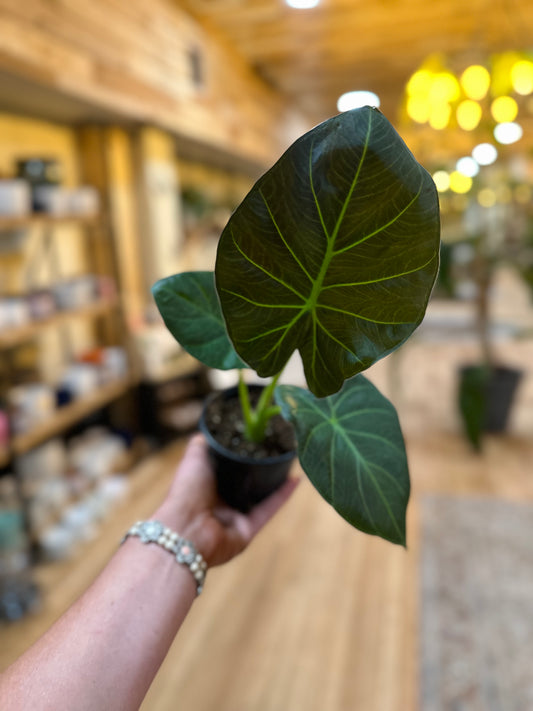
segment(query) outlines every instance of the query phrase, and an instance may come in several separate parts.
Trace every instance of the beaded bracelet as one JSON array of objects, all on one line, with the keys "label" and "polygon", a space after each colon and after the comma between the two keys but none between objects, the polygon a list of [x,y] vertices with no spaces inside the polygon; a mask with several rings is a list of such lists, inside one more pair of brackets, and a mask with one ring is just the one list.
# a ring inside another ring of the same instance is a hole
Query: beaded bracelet
[{"label": "beaded bracelet", "polygon": [[130,536],[138,536],[143,543],[155,543],[174,554],[178,563],[186,565],[191,572],[195,580],[197,588],[197,596],[201,593],[204,585],[207,569],[207,565],[201,554],[197,551],[193,543],[156,520],[137,521],[127,532],[121,541],[121,545]]}]

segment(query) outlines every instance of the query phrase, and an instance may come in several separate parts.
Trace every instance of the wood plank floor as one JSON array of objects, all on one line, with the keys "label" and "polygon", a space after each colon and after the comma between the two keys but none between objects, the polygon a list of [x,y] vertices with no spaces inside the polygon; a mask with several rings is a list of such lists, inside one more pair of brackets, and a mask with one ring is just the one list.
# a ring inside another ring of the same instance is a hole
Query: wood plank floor
[{"label": "wood plank floor", "polygon": [[[408,551],[352,530],[322,500],[305,480],[285,508],[244,554],[226,566],[209,571],[206,587],[176,640],[141,709],[145,711],[423,711],[418,704],[418,570],[421,541],[419,526],[420,501],[425,493],[483,494],[518,500],[533,500],[533,477],[530,472],[533,450],[533,438],[524,431],[528,413],[521,410],[514,436],[488,438],[482,456],[472,453],[459,433],[446,425],[436,428],[426,412],[413,414],[405,405],[399,408],[407,423],[407,442],[413,486],[408,518]],[[0,629],[0,669],[18,656],[86,587],[112,553],[122,533],[134,519],[149,515],[162,497],[183,445],[179,443],[142,465],[132,479],[133,494],[107,525],[98,540],[86,546],[80,558],[42,570],[40,576],[47,593],[42,611],[13,626]],[[406,403],[419,402],[420,394],[406,396]]]}]

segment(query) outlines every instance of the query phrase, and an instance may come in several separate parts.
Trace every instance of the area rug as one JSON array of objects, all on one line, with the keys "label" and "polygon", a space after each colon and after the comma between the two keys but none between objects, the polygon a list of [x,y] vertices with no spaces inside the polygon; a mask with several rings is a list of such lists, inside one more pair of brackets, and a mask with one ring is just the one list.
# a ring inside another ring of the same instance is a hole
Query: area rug
[{"label": "area rug", "polygon": [[421,678],[420,711],[533,711],[533,506],[486,498],[462,498],[431,496],[422,500],[421,621]]}]

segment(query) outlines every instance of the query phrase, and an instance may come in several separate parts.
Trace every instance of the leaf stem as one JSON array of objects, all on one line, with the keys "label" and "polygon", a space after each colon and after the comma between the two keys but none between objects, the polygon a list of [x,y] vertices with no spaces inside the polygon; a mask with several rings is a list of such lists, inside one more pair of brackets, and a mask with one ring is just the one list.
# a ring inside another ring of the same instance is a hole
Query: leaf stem
[{"label": "leaf stem", "polygon": [[261,394],[255,409],[252,408],[250,400],[249,391],[243,377],[243,371],[239,369],[239,377],[238,390],[245,428],[244,433],[246,440],[253,442],[260,442],[264,441],[266,428],[272,417],[281,412],[281,408],[272,404],[274,392],[282,371],[275,375],[270,382],[266,385]]}]

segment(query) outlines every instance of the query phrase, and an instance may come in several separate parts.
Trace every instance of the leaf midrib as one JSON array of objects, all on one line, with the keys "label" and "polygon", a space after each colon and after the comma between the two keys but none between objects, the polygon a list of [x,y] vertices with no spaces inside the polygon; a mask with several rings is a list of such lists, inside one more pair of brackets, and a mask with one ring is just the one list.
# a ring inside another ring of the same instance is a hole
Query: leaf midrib
[{"label": "leaf midrib", "polygon": [[312,168],[312,145],[310,150],[309,173],[310,185],[315,203],[324,232],[327,239],[327,244],[326,253],[323,260],[319,274],[313,285],[312,291],[307,303],[308,309],[315,310],[325,277],[332,259],[335,254],[335,242],[352,196],[358,181],[366,155],[369,143],[372,120],[372,112],[369,113],[367,131],[361,157],[351,185],[343,204],[332,234],[328,234],[320,205],[318,201],[314,187]]},{"label": "leaf midrib", "polygon": [[[337,431],[345,442],[349,449],[351,449],[356,459],[360,464],[368,479],[373,485],[384,507],[388,514],[390,520],[398,535],[400,540],[404,541],[404,536],[399,527],[397,521],[377,479],[373,474],[370,466],[368,466],[367,461],[360,453],[342,429],[337,428]],[[388,538],[376,526],[375,528],[383,537]],[[362,488],[362,481],[360,481],[360,492],[363,497],[364,492]],[[360,473],[359,469],[357,469],[358,476]],[[365,507],[366,505],[366,497],[365,499]]]}]

